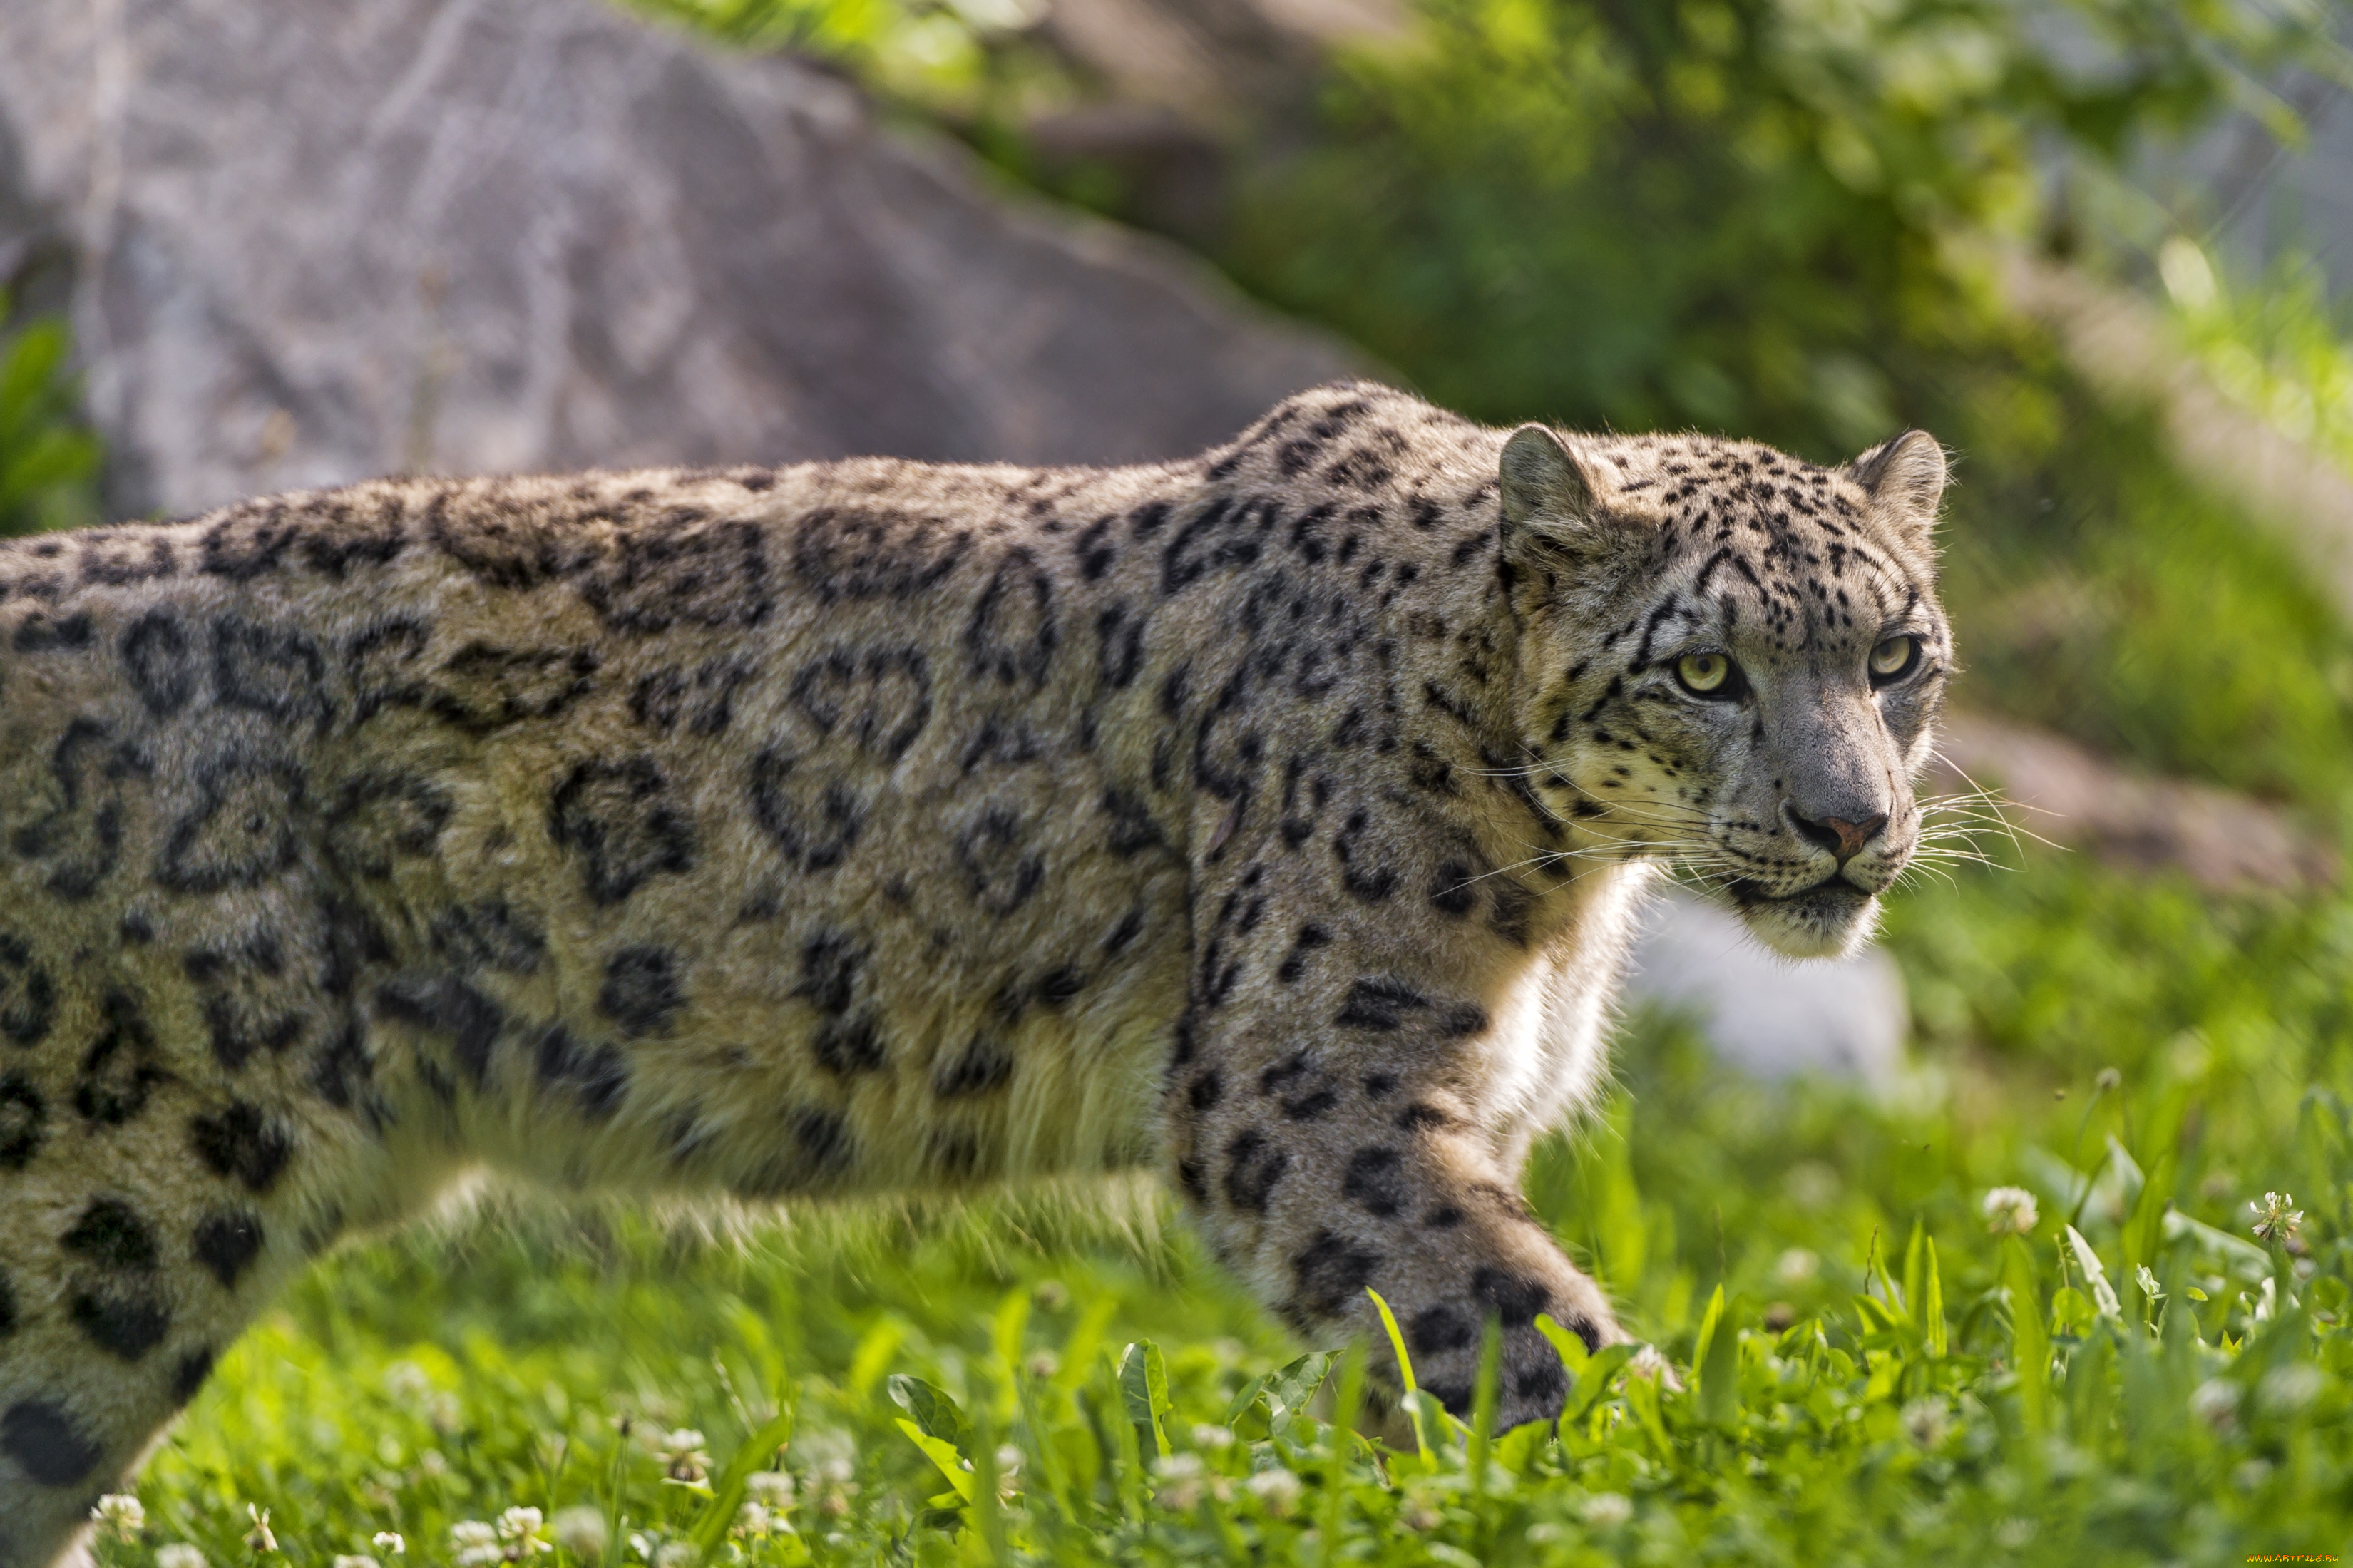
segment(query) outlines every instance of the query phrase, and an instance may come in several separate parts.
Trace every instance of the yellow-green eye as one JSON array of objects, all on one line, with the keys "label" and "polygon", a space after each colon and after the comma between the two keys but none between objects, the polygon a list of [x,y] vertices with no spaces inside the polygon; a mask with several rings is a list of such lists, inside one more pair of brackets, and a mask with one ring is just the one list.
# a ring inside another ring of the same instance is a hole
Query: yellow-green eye
[{"label": "yellow-green eye", "polygon": [[1732,673],[1732,666],[1727,657],[1721,652],[1708,651],[1685,655],[1677,661],[1676,673],[1683,685],[1694,693],[1712,693],[1725,687]]},{"label": "yellow-green eye", "polygon": [[1874,679],[1891,679],[1904,673],[1914,662],[1917,649],[1917,639],[1909,636],[1898,636],[1884,639],[1873,649],[1869,660],[1870,670]]}]

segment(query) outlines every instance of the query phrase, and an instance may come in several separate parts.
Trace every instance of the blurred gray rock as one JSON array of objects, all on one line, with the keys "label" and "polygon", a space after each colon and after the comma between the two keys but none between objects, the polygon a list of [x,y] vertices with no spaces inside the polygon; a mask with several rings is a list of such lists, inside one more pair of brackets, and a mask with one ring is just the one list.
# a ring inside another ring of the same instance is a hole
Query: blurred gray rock
[{"label": "blurred gray rock", "polygon": [[0,19],[0,276],[69,306],[92,419],[111,443],[110,503],[117,512],[185,511],[256,492],[406,470],[474,471],[806,458],[875,451],[942,459],[1114,462],[1188,453],[1230,434],[1285,392],[1363,367],[1338,345],[1252,310],[1178,251],[993,190],[960,151],[883,131],[856,89],[800,60],[723,55],[587,0],[9,0]]},{"label": "blurred gray rock", "polygon": [[1770,952],[1748,936],[1736,914],[1677,889],[1655,900],[1631,957],[1625,1000],[1686,1013],[1727,1064],[1767,1079],[1810,1073],[1856,1079],[1878,1092],[1893,1090],[1903,1068],[1909,1017],[1901,973],[1891,957],[1873,947],[1840,961],[1796,961]]}]

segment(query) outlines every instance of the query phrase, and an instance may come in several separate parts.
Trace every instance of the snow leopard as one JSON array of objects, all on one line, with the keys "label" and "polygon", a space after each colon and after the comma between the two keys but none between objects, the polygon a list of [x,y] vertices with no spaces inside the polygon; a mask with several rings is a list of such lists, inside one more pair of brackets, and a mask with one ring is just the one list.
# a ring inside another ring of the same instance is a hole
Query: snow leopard
[{"label": "snow leopard", "polygon": [[561,1192],[725,1196],[763,1205],[1145,1166],[1165,1173],[1218,1257],[1307,1342],[1382,1340],[1371,1294],[1390,1306],[1423,1388],[1464,1412],[1492,1331],[1504,1425],[1556,1413],[1567,1379],[1539,1316],[1599,1346],[1626,1338],[1599,1284],[1574,1265],[1515,1184],[1530,1143],[1594,1096],[1617,978],[1646,888],[1678,865],[1785,954],[1836,954],[1863,939],[1920,834],[1915,793],[1953,655],[1934,579],[1944,451],[1915,430],[1830,468],[1738,439],[1483,427],[1393,388],[1351,382],[1292,395],[1229,443],[1187,459],[1113,468],[940,466],[887,459],[521,478],[391,479],[0,544],[0,1568],[56,1563],[273,1292],[337,1240],[401,1223],[484,1171]]}]

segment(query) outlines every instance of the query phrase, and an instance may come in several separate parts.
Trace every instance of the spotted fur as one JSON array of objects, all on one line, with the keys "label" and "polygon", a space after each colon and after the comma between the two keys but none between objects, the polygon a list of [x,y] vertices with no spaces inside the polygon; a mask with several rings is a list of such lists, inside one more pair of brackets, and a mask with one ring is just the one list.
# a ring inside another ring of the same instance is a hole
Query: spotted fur
[{"label": "spotted fur", "polygon": [[[1172,1173],[1220,1255],[1309,1338],[1365,1331],[1368,1286],[1396,1307],[1427,1385],[1465,1405],[1484,1320],[1502,1324],[1506,1421],[1556,1408],[1563,1374],[1532,1322],[1546,1312],[1596,1344],[1621,1338],[1606,1303],[1515,1194],[1527,1143],[1589,1090],[1631,910],[1661,859],[1691,860],[1784,948],[1849,941],[1912,842],[1911,791],[1947,655],[1926,542],[1942,458],[1916,437],[1828,471],[1742,443],[1489,431],[1377,385],[1302,394],[1200,459],[1121,470],[930,468],[899,462],[364,485],[0,548],[0,1568],[47,1568],[274,1289],[337,1236],[402,1220],[480,1166],[557,1187],[797,1197],[1155,1164]],[[1701,699],[1676,685],[1679,658],[1704,645],[1741,665],[1746,700]],[[1869,683],[1869,651],[1897,632],[1919,639],[1920,665],[1895,685]],[[1823,847],[1820,823],[1876,816],[1868,846]]]}]

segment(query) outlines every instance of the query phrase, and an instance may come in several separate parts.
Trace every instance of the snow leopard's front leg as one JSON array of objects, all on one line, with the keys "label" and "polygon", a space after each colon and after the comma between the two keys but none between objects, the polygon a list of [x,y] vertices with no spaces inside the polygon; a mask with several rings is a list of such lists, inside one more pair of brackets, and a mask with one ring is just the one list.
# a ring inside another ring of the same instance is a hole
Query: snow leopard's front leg
[{"label": "snow leopard's front leg", "polygon": [[1482,1005],[1441,983],[1426,948],[1413,956],[1387,944],[1340,944],[1311,921],[1245,985],[1210,938],[1170,1076],[1168,1112],[1178,1178],[1214,1245],[1264,1300],[1313,1343],[1367,1336],[1380,1365],[1390,1359],[1367,1286],[1396,1312],[1420,1384],[1468,1417],[1485,1321],[1500,1322],[1503,1350],[1497,1417],[1503,1426],[1556,1415],[1567,1389],[1560,1358],[1533,1322],[1546,1313],[1595,1347],[1624,1339],[1599,1287],[1573,1266],[1525,1205],[1474,1113],[1482,1047],[1493,1026]]}]

